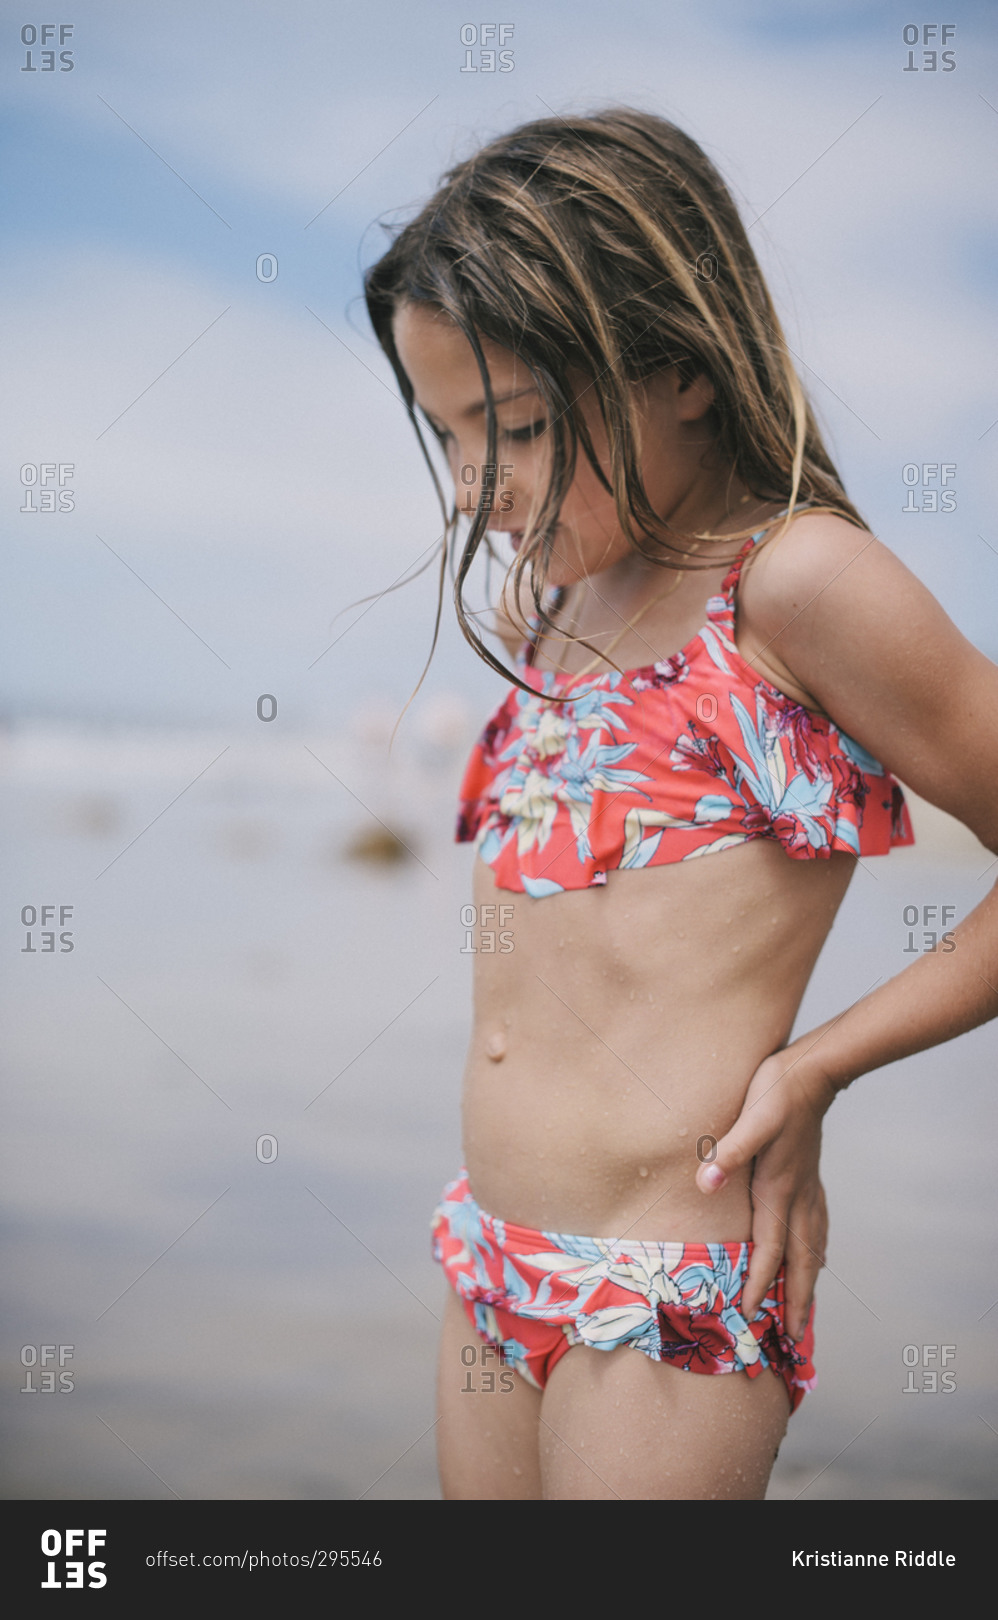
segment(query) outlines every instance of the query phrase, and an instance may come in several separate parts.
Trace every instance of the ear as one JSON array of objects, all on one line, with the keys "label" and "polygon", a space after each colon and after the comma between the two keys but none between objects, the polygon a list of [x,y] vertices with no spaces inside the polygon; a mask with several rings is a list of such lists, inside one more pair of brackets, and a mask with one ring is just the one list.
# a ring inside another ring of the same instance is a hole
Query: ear
[{"label": "ear", "polygon": [[681,420],[690,421],[700,420],[711,409],[716,399],[716,392],[713,384],[705,372],[698,373],[688,380],[684,380],[680,371],[676,399],[677,414]]},{"label": "ear", "polygon": [[663,421],[677,423],[698,421],[708,413],[715,403],[716,391],[706,373],[696,369],[697,363],[693,358],[673,362],[655,372],[638,385],[638,396],[643,417],[654,433],[656,423]]}]

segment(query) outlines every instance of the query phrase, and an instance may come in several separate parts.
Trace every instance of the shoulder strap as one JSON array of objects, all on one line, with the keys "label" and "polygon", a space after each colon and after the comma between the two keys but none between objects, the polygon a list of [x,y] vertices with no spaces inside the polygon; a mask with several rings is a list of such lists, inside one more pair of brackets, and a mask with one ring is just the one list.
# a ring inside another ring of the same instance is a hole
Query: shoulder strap
[{"label": "shoulder strap", "polygon": [[721,593],[728,605],[733,601],[745,560],[766,531],[761,529],[746,540],[722,582]]},{"label": "shoulder strap", "polygon": [[[752,534],[744,544],[722,583],[722,594],[729,605],[733,602],[736,589],[747,557],[776,521],[784,517],[789,509],[785,507],[768,525]],[[794,509],[800,512],[806,511],[808,503]]]},{"label": "shoulder strap", "polygon": [[[532,666],[537,649],[541,625],[537,613],[530,613],[527,620],[529,633],[523,645],[526,649],[526,655],[523,661],[526,666]],[[568,588],[563,586],[556,586],[548,616],[555,619],[563,607]]]}]

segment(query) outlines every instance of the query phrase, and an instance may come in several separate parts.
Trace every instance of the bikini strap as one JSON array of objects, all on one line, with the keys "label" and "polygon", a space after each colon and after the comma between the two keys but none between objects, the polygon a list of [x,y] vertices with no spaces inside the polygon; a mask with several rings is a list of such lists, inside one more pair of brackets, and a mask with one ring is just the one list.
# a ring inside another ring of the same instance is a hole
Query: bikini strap
[{"label": "bikini strap", "polygon": [[733,603],[735,593],[746,559],[757,543],[767,531],[762,529],[749,537],[744,543],[723,581],[720,593],[728,607]]},{"label": "bikini strap", "polygon": [[[721,592],[726,605],[730,607],[733,603],[735,594],[746,559],[764,535],[768,534],[775,523],[786,515],[788,508],[784,508],[768,525],[752,534],[745,542],[722,583]],[[798,512],[806,511],[808,502],[794,509]]]},{"label": "bikini strap", "polygon": [[[537,649],[541,626],[540,619],[536,613],[530,613],[527,617],[528,634],[521,646],[520,652],[526,654],[522,661],[526,667],[532,667]],[[549,609],[549,617],[556,618],[564,604],[567,590],[564,586],[555,587],[553,599]]]},{"label": "bikini strap", "polygon": [[537,628],[536,615],[530,614],[527,618],[527,632],[521,641],[515,655],[514,663],[516,667],[526,667],[532,663],[536,645]]}]

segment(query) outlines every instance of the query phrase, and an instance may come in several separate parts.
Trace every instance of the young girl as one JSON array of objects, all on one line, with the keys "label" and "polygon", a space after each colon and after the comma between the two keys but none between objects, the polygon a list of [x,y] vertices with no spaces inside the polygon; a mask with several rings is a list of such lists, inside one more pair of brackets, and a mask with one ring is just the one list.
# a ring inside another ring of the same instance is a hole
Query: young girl
[{"label": "young girl", "polygon": [[476,552],[517,557],[502,592],[498,634],[516,664],[513,687],[482,734],[464,776],[457,838],[476,842],[474,898],[482,924],[505,941],[476,953],[475,1018],[463,1092],[465,1165],[435,1215],[435,1252],[450,1281],[439,1364],[439,1461],[447,1498],[761,1498],[789,1416],[813,1384],[812,1291],[824,1254],[827,1215],[818,1170],[822,1118],[839,1090],[870,1070],[953,1037],[998,1013],[998,906],[993,892],[955,932],[958,949],[926,955],[823,1025],[789,1040],[802,995],[858,860],[913,841],[897,774],[998,852],[998,671],[962,637],[927,591],[872,535],[846,496],[806,403],[752,249],[723,181],[694,141],[654,115],[618,110],[531,123],[493,142],[457,168],[366,277],[368,311],[416,425],[425,418],[474,517],[458,559],[458,502],[448,502],[440,581],[454,552],[456,609],[467,640],[507,678],[462,605],[462,586]]}]

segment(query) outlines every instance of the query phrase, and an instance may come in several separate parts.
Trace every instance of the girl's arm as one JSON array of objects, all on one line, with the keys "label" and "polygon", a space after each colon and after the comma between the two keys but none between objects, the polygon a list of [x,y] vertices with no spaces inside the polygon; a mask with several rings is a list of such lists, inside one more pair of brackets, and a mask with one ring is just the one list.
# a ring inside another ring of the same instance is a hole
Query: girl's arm
[{"label": "girl's arm", "polygon": [[[838,518],[802,517],[771,552],[760,554],[741,591],[739,645],[770,647],[836,724],[921,796],[960,819],[998,859],[998,668],[967,642],[926,589],[887,548]],[[739,1118],[696,1177],[702,1192],[721,1186],[731,1170],[755,1159],[752,1185],[754,1250],[745,1292],[745,1313],[754,1315],[785,1254],[788,1332],[800,1338],[823,1257],[826,1212],[817,1170],[822,1118],[836,1095],[860,1075],[959,1035],[998,1014],[998,894],[998,887],[952,932],[953,948],[926,954],[852,1006],[766,1059],[753,1077]]]}]

